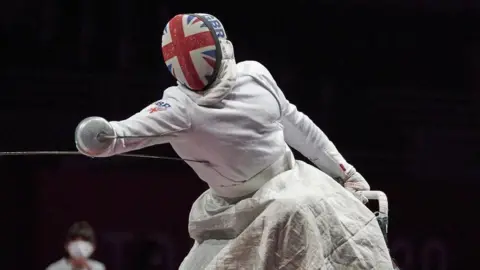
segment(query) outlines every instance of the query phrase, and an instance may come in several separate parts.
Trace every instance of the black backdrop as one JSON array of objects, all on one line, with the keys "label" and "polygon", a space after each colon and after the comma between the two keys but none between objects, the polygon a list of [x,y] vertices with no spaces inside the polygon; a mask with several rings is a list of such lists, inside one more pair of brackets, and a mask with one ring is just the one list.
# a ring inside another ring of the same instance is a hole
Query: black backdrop
[{"label": "black backdrop", "polygon": [[[79,120],[89,115],[100,115],[110,119],[125,118],[161,96],[163,90],[173,82],[163,64],[160,49],[161,30],[170,17],[179,12],[206,12],[214,14],[222,20],[235,47],[238,60],[258,60],[268,67],[290,100],[309,116],[327,133],[347,159],[367,178],[373,188],[385,191],[389,196],[391,207],[390,245],[403,269],[473,269],[479,235],[477,191],[480,177],[479,161],[480,69],[479,5],[475,2],[446,1],[391,1],[389,5],[356,1],[320,1],[316,4],[279,4],[261,6],[257,3],[180,3],[173,1],[130,1],[56,0],[34,1],[23,0],[0,3],[1,25],[0,150],[74,150],[73,131]],[[182,162],[114,158],[107,160],[93,160],[81,157],[0,157],[2,228],[2,269],[41,269],[61,256],[65,229],[75,220],[86,219],[95,227],[99,236],[99,247],[96,258],[104,262],[109,269],[175,269],[190,247],[186,224],[190,204],[206,188]],[[146,153],[174,155],[170,147],[166,145],[146,149]]]}]

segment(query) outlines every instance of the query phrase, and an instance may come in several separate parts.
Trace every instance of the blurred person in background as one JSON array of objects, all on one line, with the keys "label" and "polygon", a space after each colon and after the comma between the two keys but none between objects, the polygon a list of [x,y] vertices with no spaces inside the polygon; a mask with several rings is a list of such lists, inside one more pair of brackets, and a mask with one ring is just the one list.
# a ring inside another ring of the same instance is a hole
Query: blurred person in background
[{"label": "blurred person in background", "polygon": [[105,270],[105,266],[100,262],[90,259],[90,257],[95,250],[96,241],[95,240],[95,234],[93,228],[85,221],[73,223],[68,230],[65,243],[66,256],[48,266],[46,270]]}]

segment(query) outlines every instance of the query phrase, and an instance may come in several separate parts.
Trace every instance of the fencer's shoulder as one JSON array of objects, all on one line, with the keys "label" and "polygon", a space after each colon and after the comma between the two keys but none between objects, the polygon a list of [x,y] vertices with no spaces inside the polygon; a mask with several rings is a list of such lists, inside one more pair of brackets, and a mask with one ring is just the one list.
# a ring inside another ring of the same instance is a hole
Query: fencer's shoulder
[{"label": "fencer's shoulder", "polygon": [[185,92],[179,87],[181,86],[171,86],[164,90],[163,96],[162,99],[164,99],[175,100],[176,102],[184,104],[184,103],[189,101],[189,99]]},{"label": "fencer's shoulder", "polygon": [[261,63],[257,61],[250,60],[248,61],[244,61],[237,63],[237,72],[241,75],[261,75],[266,76],[271,78],[272,76],[268,69],[262,64]]},{"label": "fencer's shoulder", "polygon": [[164,90],[163,94],[163,98],[174,98],[181,97],[183,93],[182,92],[179,88],[178,86],[171,86]]}]

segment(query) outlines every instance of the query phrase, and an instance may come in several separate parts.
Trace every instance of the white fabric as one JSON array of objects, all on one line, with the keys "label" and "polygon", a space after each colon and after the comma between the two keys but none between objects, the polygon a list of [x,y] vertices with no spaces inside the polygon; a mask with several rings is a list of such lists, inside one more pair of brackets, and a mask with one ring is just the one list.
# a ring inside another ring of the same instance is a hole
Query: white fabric
[{"label": "white fabric", "polygon": [[[110,122],[118,136],[156,136],[151,138],[119,139],[114,142],[114,147],[101,156],[107,156],[169,142],[181,158],[207,161],[208,163],[187,162],[210,187],[195,203],[190,214],[189,231],[196,244],[182,265],[183,269],[391,269],[391,263],[382,233],[372,212],[331,177],[346,180],[355,173],[354,167],[347,163],[324,133],[305,115],[297,110],[285,97],[266,68],[257,62],[249,61],[236,64],[236,82],[226,95],[212,95],[219,98],[205,106],[198,103],[204,96],[178,86],[167,88],[161,102],[171,105],[157,109],[155,103],[124,121]],[[326,173],[302,162],[295,162],[288,145],[293,146]]]},{"label": "white fabric", "polygon": [[347,178],[343,184],[345,188],[351,192],[360,200],[365,204],[369,201],[368,200],[363,194],[363,191],[369,191],[370,187],[368,183],[360,173],[356,172],[351,176]]},{"label": "white fabric", "polygon": [[[71,264],[69,263],[67,259],[63,258],[59,260],[58,261],[51,264],[45,269],[47,270],[71,270],[73,269]],[[100,262],[94,260],[89,259],[87,262],[91,269],[92,270],[104,270],[106,269],[104,265]],[[81,270],[88,270],[86,269],[78,269]]]},{"label": "white fabric", "polygon": [[[211,87],[202,93],[196,94],[199,92],[192,92],[192,94],[198,96],[195,99],[197,104],[201,106],[211,106],[216,104],[224,99],[233,89],[236,81],[237,75],[237,69],[236,62],[234,57],[234,53],[233,46],[231,42],[225,39],[220,39],[219,42],[222,53],[222,63],[219,70],[216,80]],[[184,87],[180,84],[179,82],[179,87]]]},{"label": "white fabric", "polygon": [[[197,103],[203,96],[178,86],[174,86],[165,90],[162,101],[171,104],[169,108],[152,113],[148,112],[155,104],[148,106],[140,112],[125,120],[110,122],[118,136],[158,136],[154,138],[126,139],[116,140],[115,147],[100,156],[109,156],[157,144],[170,143],[180,157],[197,160],[206,160],[210,164],[196,163],[188,163],[205,182],[221,196],[234,197],[246,195],[242,192],[236,192],[229,187],[240,185],[268,167],[285,153],[288,144],[296,149],[308,158],[326,173],[335,178],[345,179],[356,171],[339,153],[331,141],[311,120],[288,101],[266,68],[258,62],[247,61],[236,64],[237,74],[236,82],[229,95],[213,106],[202,106]],[[224,188],[229,188],[229,192],[224,192]]]},{"label": "white fabric", "polygon": [[189,221],[189,233],[196,242],[180,267],[181,270],[216,269],[294,270],[327,269],[337,270],[348,269],[375,269],[384,270],[393,269],[391,259],[382,233],[375,217],[371,211],[333,179],[317,169],[300,161],[294,162],[292,154],[286,154],[292,169],[280,174],[269,181],[252,196],[235,201],[216,196],[210,190],[201,195],[193,205]]}]

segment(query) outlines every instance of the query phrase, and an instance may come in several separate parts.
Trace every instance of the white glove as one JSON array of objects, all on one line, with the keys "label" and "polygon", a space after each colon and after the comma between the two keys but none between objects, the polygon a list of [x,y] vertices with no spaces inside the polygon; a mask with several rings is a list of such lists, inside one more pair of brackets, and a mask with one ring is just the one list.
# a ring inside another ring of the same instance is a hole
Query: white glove
[{"label": "white glove", "polygon": [[99,117],[88,117],[80,122],[77,127],[75,131],[75,141],[78,151],[85,155],[92,157],[96,157],[103,156],[111,150],[115,143],[115,139],[110,139],[102,138],[102,135],[115,136],[115,132],[113,128],[108,121],[103,118]]},{"label": "white glove", "polygon": [[356,172],[354,174],[346,179],[344,183],[344,187],[351,192],[351,193],[365,204],[369,201],[368,200],[365,196],[362,195],[361,191],[366,191],[370,190],[370,187],[368,183],[360,173]]}]

